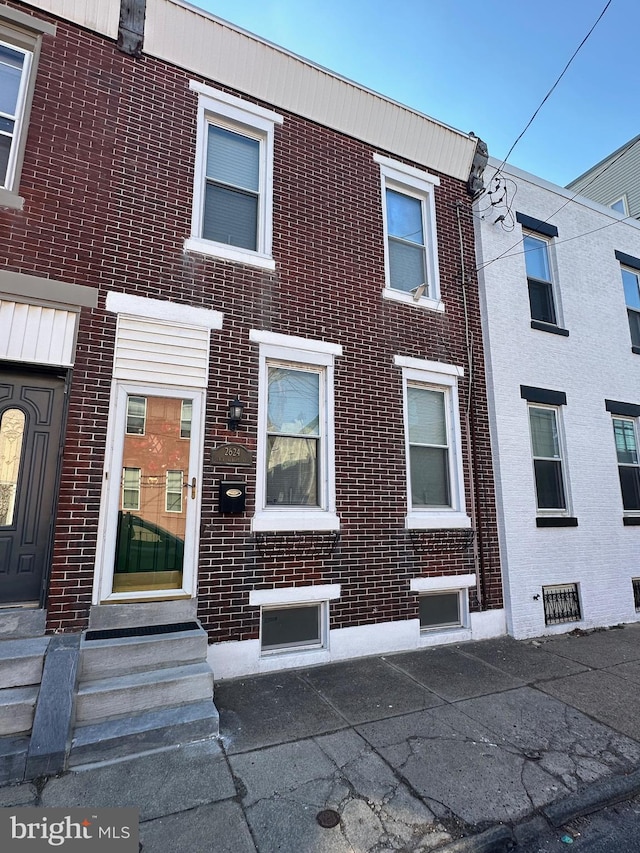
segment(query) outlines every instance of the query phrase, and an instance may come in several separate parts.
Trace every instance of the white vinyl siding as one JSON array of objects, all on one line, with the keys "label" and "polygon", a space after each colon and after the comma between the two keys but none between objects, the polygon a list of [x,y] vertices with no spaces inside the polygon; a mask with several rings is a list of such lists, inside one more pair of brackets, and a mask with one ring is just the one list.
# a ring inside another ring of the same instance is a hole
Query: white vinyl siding
[{"label": "white vinyl siding", "polygon": [[22,362],[31,362],[50,365],[71,366],[74,361],[76,333],[78,314],[73,310],[58,309],[0,299],[0,358]]}]

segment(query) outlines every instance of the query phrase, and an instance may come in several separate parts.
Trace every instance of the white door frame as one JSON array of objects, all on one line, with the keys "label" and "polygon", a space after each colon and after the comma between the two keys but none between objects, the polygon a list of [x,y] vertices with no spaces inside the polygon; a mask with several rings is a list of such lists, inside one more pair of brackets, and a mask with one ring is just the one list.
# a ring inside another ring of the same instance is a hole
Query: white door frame
[{"label": "white door frame", "polygon": [[[114,380],[111,396],[99,521],[92,601],[94,605],[105,603],[175,599],[196,596],[201,508],[205,394],[203,389],[147,384]],[[118,513],[121,489],[121,475],[125,435],[126,403],[128,395],[153,397],[157,396],[193,400],[193,405],[188,472],[184,472],[188,482],[196,479],[195,499],[191,495],[191,489],[186,489],[186,523],[182,589],[113,593],[113,581]]]}]

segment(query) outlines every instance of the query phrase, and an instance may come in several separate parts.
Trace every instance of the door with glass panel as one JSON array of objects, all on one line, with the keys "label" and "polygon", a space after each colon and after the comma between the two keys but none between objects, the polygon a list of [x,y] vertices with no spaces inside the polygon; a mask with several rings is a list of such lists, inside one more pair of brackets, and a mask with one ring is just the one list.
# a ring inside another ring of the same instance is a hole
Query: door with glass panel
[{"label": "door with glass panel", "polygon": [[44,580],[48,572],[57,494],[57,474],[64,406],[65,377],[17,371],[0,371],[0,603],[41,603]]},{"label": "door with glass panel", "polygon": [[200,431],[200,396],[177,389],[161,391],[130,387],[120,389],[109,500],[111,546],[105,554],[107,564],[102,587],[103,598],[139,596],[146,593],[189,593],[193,581],[197,551],[197,534],[199,513]]}]

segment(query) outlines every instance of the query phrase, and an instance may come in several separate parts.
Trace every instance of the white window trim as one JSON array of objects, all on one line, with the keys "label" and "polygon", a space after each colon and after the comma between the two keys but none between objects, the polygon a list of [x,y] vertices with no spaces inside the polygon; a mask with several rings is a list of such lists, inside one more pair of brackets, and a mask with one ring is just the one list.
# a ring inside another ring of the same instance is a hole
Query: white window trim
[{"label": "white window trim", "polygon": [[468,633],[470,626],[469,595],[469,588],[476,586],[476,574],[468,574],[466,575],[450,575],[434,577],[415,577],[410,580],[410,591],[423,595],[438,593],[457,593],[459,598],[459,606],[460,624],[447,626],[439,625],[425,627],[419,626],[420,637],[431,637],[439,633],[445,634],[454,633]]},{"label": "white window trim", "polygon": [[[533,483],[533,493],[536,509],[536,516],[541,517],[572,517],[572,508],[568,474],[568,466],[562,414],[563,405],[556,405],[527,401],[527,419],[529,434],[529,441]],[[531,427],[530,412],[532,408],[551,410],[555,411],[558,442],[560,457],[562,482],[565,501],[565,508],[542,508],[538,507],[537,483],[535,471],[535,461],[533,443],[533,435]]]},{"label": "white window trim", "polygon": [[[538,240],[546,245],[546,251],[550,277],[549,282],[555,317],[555,322],[542,321],[532,317],[531,320],[535,322],[547,322],[548,325],[560,328],[564,328],[564,320],[562,314],[562,308],[558,284],[558,273],[555,250],[554,238],[523,227],[522,231],[523,241],[527,236]],[[529,280],[545,282],[543,279],[536,279],[528,274],[526,266],[526,255],[524,256],[525,266],[525,275],[527,279],[528,290],[529,288]]]},{"label": "white window trim", "polygon": [[[625,218],[629,216],[628,199],[626,193],[624,193],[607,205],[611,210],[617,213],[621,216]],[[619,211],[613,206],[618,203],[622,201],[623,211]]]},{"label": "white window trim", "polygon": [[[381,198],[384,236],[385,280],[383,298],[426,309],[442,312],[446,309],[440,297],[439,265],[434,188],[440,185],[439,178],[426,172],[380,155],[374,154],[373,159],[380,166],[381,182]],[[416,298],[410,293],[405,293],[390,287],[390,268],[387,226],[386,195],[387,187],[420,199],[422,203],[425,246],[425,259],[427,276],[428,294]]]},{"label": "white window trim", "polygon": [[[622,504],[623,514],[624,517],[635,517],[640,516],[640,510],[625,509],[622,491],[622,483],[620,479],[620,467],[640,468],[640,462],[637,466],[630,463],[620,463],[618,459],[617,448],[615,442],[615,430],[614,432],[614,451],[620,489],[620,499]],[[631,422],[633,426],[637,452],[640,453],[640,418],[634,417],[630,415],[619,415],[612,412],[612,425],[615,420],[626,421]]]},{"label": "white window trim", "polygon": [[[335,356],[342,355],[342,346],[328,342],[311,340],[259,330],[250,330],[249,341],[259,344],[259,380],[260,396],[258,425],[256,511],[251,523],[254,532],[296,531],[330,531],[340,529],[340,520],[336,513],[335,494],[334,364]],[[266,507],[265,502],[267,426],[266,399],[268,384],[268,365],[270,361],[288,362],[293,366],[298,365],[324,368],[324,400],[320,400],[324,431],[318,474],[320,492],[320,507]]]},{"label": "white window trim", "polygon": [[[274,136],[275,125],[284,122],[281,115],[216,89],[191,80],[188,87],[198,95],[197,136],[196,143],[191,234],[184,244],[185,250],[269,270],[275,270],[275,262],[272,257],[273,166]],[[260,141],[260,164],[257,250],[253,251],[239,247],[226,245],[202,238],[202,221],[204,209],[204,193],[206,182],[206,168],[207,128],[209,123],[218,123],[224,127],[238,130]]]},{"label": "white window trim", "polygon": [[[121,502],[123,510],[140,511],[141,486],[141,469],[136,467],[129,467],[125,466],[123,469],[122,492]],[[137,478],[136,489],[127,488],[125,472],[128,471],[137,471]],[[127,490],[136,492],[137,497],[136,506],[125,506],[125,502],[124,495]]]},{"label": "white window trim", "polygon": [[[405,448],[406,488],[408,512],[405,521],[405,528],[410,529],[458,529],[471,527],[471,519],[467,514],[465,508],[465,494],[457,378],[464,376],[464,369],[459,366],[401,356],[394,356],[394,364],[402,368],[403,394],[403,405]],[[414,508],[411,503],[411,479],[407,388],[408,382],[436,388],[445,392],[447,425],[449,444],[449,470],[451,493],[451,508]]]},{"label": "white window trim", "polygon": [[1,186],[3,190],[10,192],[16,184],[16,179],[21,151],[22,143],[27,131],[27,107],[28,93],[31,77],[34,56],[32,51],[10,41],[0,31],[0,41],[12,50],[21,53],[24,57],[24,61],[17,98],[16,109],[14,120],[14,128],[7,167],[6,181]]},{"label": "white window trim", "polygon": [[[184,495],[183,491],[184,471],[176,469],[171,469],[166,471],[165,490],[165,513],[178,514],[183,513]],[[169,490],[169,474],[179,474],[180,485],[178,489]],[[169,509],[169,494],[174,495],[178,494],[180,497],[180,509]]]},{"label": "white window trim", "polygon": [[329,601],[339,599],[341,592],[341,584],[322,584],[312,586],[283,588],[264,590],[254,590],[249,593],[249,605],[260,607],[260,626],[262,626],[262,609],[278,609],[282,608],[309,605],[319,605],[321,609],[320,616],[321,639],[320,643],[304,646],[293,646],[276,649],[262,650],[262,631],[260,627],[260,658],[269,658],[275,655],[304,655],[316,653],[327,654],[329,645]]}]

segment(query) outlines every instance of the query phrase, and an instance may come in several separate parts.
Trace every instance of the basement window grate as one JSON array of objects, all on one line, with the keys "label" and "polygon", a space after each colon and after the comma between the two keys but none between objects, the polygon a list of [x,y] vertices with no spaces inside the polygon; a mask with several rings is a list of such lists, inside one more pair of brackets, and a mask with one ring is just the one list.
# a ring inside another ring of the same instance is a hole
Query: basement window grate
[{"label": "basement window grate", "polygon": [[634,599],[635,610],[640,612],[640,577],[632,579]]},{"label": "basement window grate", "polygon": [[543,596],[545,619],[545,624],[549,625],[580,621],[581,617],[580,603],[577,584],[567,584],[543,587]]},{"label": "basement window grate", "polygon": [[194,621],[186,622],[157,625],[150,625],[121,628],[98,630],[90,630],[85,633],[85,641],[108,639],[113,639],[129,637],[148,636],[171,633],[175,633],[196,630],[200,628],[199,624]]}]

